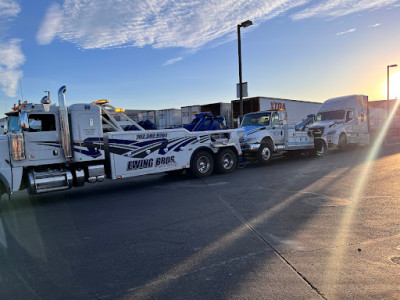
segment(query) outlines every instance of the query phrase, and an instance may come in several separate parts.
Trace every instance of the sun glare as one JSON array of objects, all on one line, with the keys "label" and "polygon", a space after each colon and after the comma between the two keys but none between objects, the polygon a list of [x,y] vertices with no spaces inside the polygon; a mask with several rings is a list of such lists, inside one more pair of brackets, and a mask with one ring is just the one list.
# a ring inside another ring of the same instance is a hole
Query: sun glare
[{"label": "sun glare", "polygon": [[396,71],[390,78],[390,98],[393,99],[400,99],[400,71]]},{"label": "sun glare", "polygon": [[[400,99],[400,70],[397,70],[398,68],[400,69],[400,66],[398,67],[390,70],[389,84],[390,94],[390,99]],[[386,77],[383,83],[382,82],[381,94],[385,96],[381,100],[385,100],[387,96],[387,84]]]}]

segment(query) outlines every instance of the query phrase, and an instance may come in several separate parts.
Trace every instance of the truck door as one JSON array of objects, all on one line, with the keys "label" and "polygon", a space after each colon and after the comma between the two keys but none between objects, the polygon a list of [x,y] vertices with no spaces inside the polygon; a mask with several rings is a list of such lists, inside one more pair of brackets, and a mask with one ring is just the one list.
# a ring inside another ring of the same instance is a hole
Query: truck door
[{"label": "truck door", "polygon": [[61,143],[55,115],[50,113],[44,114],[37,113],[28,115],[28,124],[27,124],[24,132],[26,153],[26,159],[34,164],[40,165],[41,164],[48,164],[61,162],[63,160]]},{"label": "truck door", "polygon": [[345,125],[345,129],[348,135],[348,142],[354,142],[354,139],[357,139],[357,132],[358,134],[357,127],[358,127],[356,123],[357,123],[358,119],[356,118],[354,118],[354,111],[352,110],[347,110],[346,112]]},{"label": "truck door", "polygon": [[281,124],[280,125],[278,112],[273,112],[271,118],[271,133],[275,144],[283,144],[284,142],[284,128]]}]

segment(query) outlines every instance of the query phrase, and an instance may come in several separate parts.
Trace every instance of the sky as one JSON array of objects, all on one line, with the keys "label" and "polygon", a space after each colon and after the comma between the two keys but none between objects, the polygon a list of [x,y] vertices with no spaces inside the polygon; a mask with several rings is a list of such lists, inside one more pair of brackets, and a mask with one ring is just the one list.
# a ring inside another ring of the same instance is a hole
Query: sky
[{"label": "sky", "polygon": [[46,91],[50,90],[53,103],[57,101],[57,90],[63,85],[67,86],[66,103],[86,103],[101,99],[110,99],[112,105],[129,109],[162,109],[219,102],[229,102],[235,98],[238,73],[237,25],[246,20],[252,20],[253,26],[241,29],[242,49],[243,81],[248,82],[249,96],[262,96],[322,102],[329,98],[351,94],[367,94],[370,100],[386,100],[386,79],[387,65],[398,64],[397,68],[390,68],[390,98],[400,98],[400,0],[224,0],[63,0],[56,1],[0,0],[0,116],[20,99],[38,103]]}]

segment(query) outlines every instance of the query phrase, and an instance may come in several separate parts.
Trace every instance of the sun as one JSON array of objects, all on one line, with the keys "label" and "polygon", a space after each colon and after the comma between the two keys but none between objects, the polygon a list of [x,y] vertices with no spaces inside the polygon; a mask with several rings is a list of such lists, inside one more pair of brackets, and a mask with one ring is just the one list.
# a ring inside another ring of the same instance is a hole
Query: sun
[{"label": "sun", "polygon": [[390,99],[400,99],[400,71],[396,71],[391,77],[390,75],[390,83],[389,81],[390,87]]},{"label": "sun", "polygon": [[[395,70],[397,71],[391,70],[389,79],[390,99],[400,99],[400,70]],[[387,90],[387,83],[385,79],[384,85],[382,88],[383,92],[384,91],[385,98],[386,100]]]},{"label": "sun", "polygon": [[[400,99],[400,67],[391,69],[390,70],[389,84],[391,85],[389,86],[390,92],[390,99]],[[384,95],[385,96],[381,99],[386,101],[387,95],[387,80],[386,75],[384,79],[381,83],[380,88],[380,95]],[[382,97],[377,97],[380,98]]]}]

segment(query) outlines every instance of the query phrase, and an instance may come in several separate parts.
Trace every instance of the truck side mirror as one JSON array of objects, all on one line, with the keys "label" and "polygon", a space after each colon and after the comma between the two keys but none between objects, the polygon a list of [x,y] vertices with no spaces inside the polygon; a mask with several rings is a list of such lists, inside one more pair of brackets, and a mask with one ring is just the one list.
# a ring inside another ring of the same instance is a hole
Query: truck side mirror
[{"label": "truck side mirror", "polygon": [[286,120],[286,113],[284,112],[280,112],[278,113],[279,125],[283,125],[285,120]]},{"label": "truck side mirror", "polygon": [[351,111],[347,111],[346,116],[346,122],[347,122],[353,119],[353,112]]},{"label": "truck side mirror", "polygon": [[3,133],[6,134],[8,133],[8,120],[7,118],[3,125],[2,128],[3,126]]},{"label": "truck side mirror", "polygon": [[20,120],[21,128],[26,131],[29,130],[29,125],[28,114],[25,112],[24,112],[20,114]]}]

